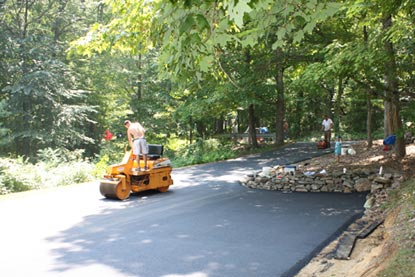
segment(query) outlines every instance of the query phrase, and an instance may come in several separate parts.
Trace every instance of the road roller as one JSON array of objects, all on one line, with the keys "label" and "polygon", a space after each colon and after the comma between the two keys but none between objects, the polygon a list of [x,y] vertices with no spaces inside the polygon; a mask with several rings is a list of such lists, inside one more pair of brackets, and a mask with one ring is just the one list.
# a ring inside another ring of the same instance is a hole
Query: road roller
[{"label": "road roller", "polygon": [[147,170],[144,170],[144,161],[140,154],[140,165],[141,171],[136,171],[137,164],[136,157],[131,151],[126,151],[122,163],[110,165],[107,169],[107,171],[100,183],[100,192],[104,197],[113,199],[124,200],[128,198],[131,192],[139,192],[149,190],[157,190],[160,192],[166,192],[173,183],[171,176],[172,167],[169,159],[162,157],[163,151],[163,145],[149,144],[149,152],[147,156]]}]

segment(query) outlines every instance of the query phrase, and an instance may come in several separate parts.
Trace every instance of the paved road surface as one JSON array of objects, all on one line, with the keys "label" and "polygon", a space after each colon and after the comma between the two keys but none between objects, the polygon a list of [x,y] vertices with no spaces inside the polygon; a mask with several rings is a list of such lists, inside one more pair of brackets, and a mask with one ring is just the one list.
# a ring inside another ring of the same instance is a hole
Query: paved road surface
[{"label": "paved road surface", "polygon": [[22,193],[0,199],[0,275],[7,277],[91,276],[116,277],[193,277],[292,276],[320,249],[346,226],[354,218],[362,212],[365,194],[288,193],[247,189],[237,183],[241,175],[271,165],[292,163],[311,155],[319,155],[313,144],[299,143],[278,151],[256,155],[225,162],[175,169],[173,175],[175,185],[166,193],[144,193],[132,195],[129,200],[122,202],[103,199],[99,192],[98,183],[79,185],[50,190]]}]

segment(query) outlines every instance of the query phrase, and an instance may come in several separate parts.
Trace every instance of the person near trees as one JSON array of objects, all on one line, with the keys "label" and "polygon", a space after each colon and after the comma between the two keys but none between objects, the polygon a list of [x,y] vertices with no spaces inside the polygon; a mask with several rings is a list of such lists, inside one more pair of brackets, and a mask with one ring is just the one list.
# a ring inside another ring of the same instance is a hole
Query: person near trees
[{"label": "person near trees", "polygon": [[333,126],[333,121],[327,116],[329,115],[325,115],[323,120],[322,123],[322,129],[324,133],[324,138],[327,147],[330,147],[331,134],[331,130]]},{"label": "person near trees", "polygon": [[286,139],[288,139],[288,134],[289,126],[288,121],[284,119],[283,124],[284,139],[288,140]]},{"label": "person near trees", "polygon": [[144,156],[143,157],[144,163],[144,170],[148,170],[147,163],[148,146],[147,142],[145,138],[145,130],[141,124],[137,122],[132,123],[129,119],[124,122],[124,125],[127,129],[127,138],[134,155],[136,156],[136,159],[138,164],[138,168],[132,170],[140,171],[141,170],[140,165],[140,155]]},{"label": "person near trees", "polygon": [[112,131],[111,133],[109,129],[106,129],[103,134],[103,139],[104,137],[105,141],[110,141],[113,137]]}]

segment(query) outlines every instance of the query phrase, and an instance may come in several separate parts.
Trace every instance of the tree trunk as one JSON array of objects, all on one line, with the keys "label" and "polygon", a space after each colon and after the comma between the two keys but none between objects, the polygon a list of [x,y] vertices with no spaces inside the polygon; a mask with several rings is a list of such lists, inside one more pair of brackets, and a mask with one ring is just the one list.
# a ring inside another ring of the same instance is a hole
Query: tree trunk
[{"label": "tree trunk", "polygon": [[223,134],[224,132],[224,125],[226,121],[225,121],[222,116],[220,119],[216,119],[215,122],[215,128],[214,133],[217,134]]},{"label": "tree trunk", "polygon": [[139,74],[138,74],[137,78],[138,80],[136,81],[137,85],[136,96],[137,100],[142,100],[143,96],[142,97],[143,89],[143,81],[142,66],[143,68],[142,61],[142,55],[141,52],[138,56],[138,60],[137,65]]},{"label": "tree trunk", "polygon": [[196,127],[197,135],[203,139],[207,138],[206,137],[206,129],[205,124],[201,121],[197,121],[195,125]]},{"label": "tree trunk", "polygon": [[[392,108],[391,107],[391,100],[389,99],[390,100],[386,99],[391,97],[389,96],[387,92],[385,92],[384,109],[384,137],[386,137],[392,134],[393,134],[391,118],[390,116]],[[386,82],[386,78],[385,76],[385,80]]]},{"label": "tree trunk", "polygon": [[336,118],[336,120],[333,119],[334,123],[334,131],[336,135],[336,136],[340,134],[340,120],[341,108],[342,96],[344,91],[343,78],[341,75],[338,80],[338,92],[335,98],[334,109],[335,114],[334,118]]},{"label": "tree trunk", "polygon": [[[405,144],[401,118],[400,117],[400,111],[399,92],[397,76],[397,71],[395,59],[395,55],[393,45],[391,41],[387,39],[384,44],[385,52],[386,50],[385,74],[385,78],[386,94],[385,101],[389,102],[388,105],[389,110],[386,115],[387,119],[388,126],[391,132],[387,135],[395,134],[397,138],[396,141],[395,153],[398,158],[403,158],[406,154]],[[391,15],[390,15],[383,19],[383,28],[386,34],[392,26],[392,19]],[[386,112],[386,106],[384,111]]]},{"label": "tree trunk", "polygon": [[[26,94],[21,90],[22,102],[22,117],[19,123],[21,126],[20,130],[23,134],[27,130],[32,130],[32,93]],[[23,23],[23,27],[21,31],[21,37],[23,42],[20,47],[24,50],[26,47],[26,39],[28,35],[29,18],[29,1],[25,0],[23,4],[24,14]],[[23,135],[18,141],[17,148],[22,150],[23,155],[26,157],[32,158],[32,136],[27,136]],[[30,72],[27,65],[30,62],[25,54],[21,58],[23,62],[22,65],[22,71],[24,77]],[[28,85],[26,82],[25,86]]]},{"label": "tree trunk", "polygon": [[[291,112],[291,122],[289,122],[288,127],[289,136],[293,137],[298,136],[302,136],[307,133],[308,133],[308,130],[305,130],[305,126],[309,126],[306,128],[310,128],[309,124],[302,124],[302,116],[305,105],[306,104],[302,101],[296,101],[295,108],[296,109]],[[304,90],[300,90],[297,95],[298,99],[304,99]],[[286,117],[287,123],[289,119]]]},{"label": "tree trunk", "polygon": [[279,46],[275,51],[276,59],[276,75],[275,77],[277,94],[276,109],[276,116],[275,121],[276,127],[276,132],[275,145],[279,146],[284,144],[284,135],[283,124],[285,113],[284,90],[284,83],[283,76],[284,72],[283,59],[283,54],[282,50]]},{"label": "tree trunk", "polygon": [[[367,127],[367,149],[370,149],[373,145],[373,139],[372,135],[373,131],[373,108],[371,98],[371,94],[370,90],[367,89],[366,93],[367,97],[366,99],[367,105],[367,119],[366,123]],[[365,48],[369,47],[368,46],[368,36],[367,27],[365,26],[364,25],[363,29]]]},{"label": "tree trunk", "polygon": [[372,147],[373,143],[372,133],[373,129],[373,109],[371,99],[371,95],[369,91],[367,93],[367,123],[366,121],[367,129],[367,149],[369,149]]},{"label": "tree trunk", "polygon": [[193,121],[191,117],[190,116],[189,123],[189,144],[192,144],[193,142]]},{"label": "tree trunk", "polygon": [[259,147],[258,146],[257,140],[256,138],[255,119],[254,110],[254,106],[251,102],[248,107],[249,133],[249,143],[255,148]]}]

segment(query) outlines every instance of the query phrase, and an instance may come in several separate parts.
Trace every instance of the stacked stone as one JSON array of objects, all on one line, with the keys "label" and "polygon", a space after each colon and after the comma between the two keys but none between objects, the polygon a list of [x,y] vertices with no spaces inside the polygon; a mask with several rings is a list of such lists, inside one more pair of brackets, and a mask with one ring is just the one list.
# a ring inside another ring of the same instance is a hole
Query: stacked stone
[{"label": "stacked stone", "polygon": [[277,166],[270,170],[266,175],[261,171],[246,175],[240,182],[244,187],[268,190],[276,190],[288,192],[337,192],[346,193],[370,191],[372,193],[383,190],[390,187],[399,180],[402,176],[398,174],[384,174],[380,175],[379,172],[375,172],[367,170],[350,170],[345,172],[317,173],[302,172],[298,170],[294,172],[284,172],[284,167]]},{"label": "stacked stone", "polygon": [[365,217],[370,218],[376,218],[383,217],[382,212],[383,214],[382,204],[386,202],[388,196],[390,191],[394,189],[399,188],[401,183],[404,181],[404,176],[397,174],[384,174],[383,176],[379,176],[375,177],[372,183],[370,189],[370,193],[366,197],[367,200],[364,206],[365,208]]}]

